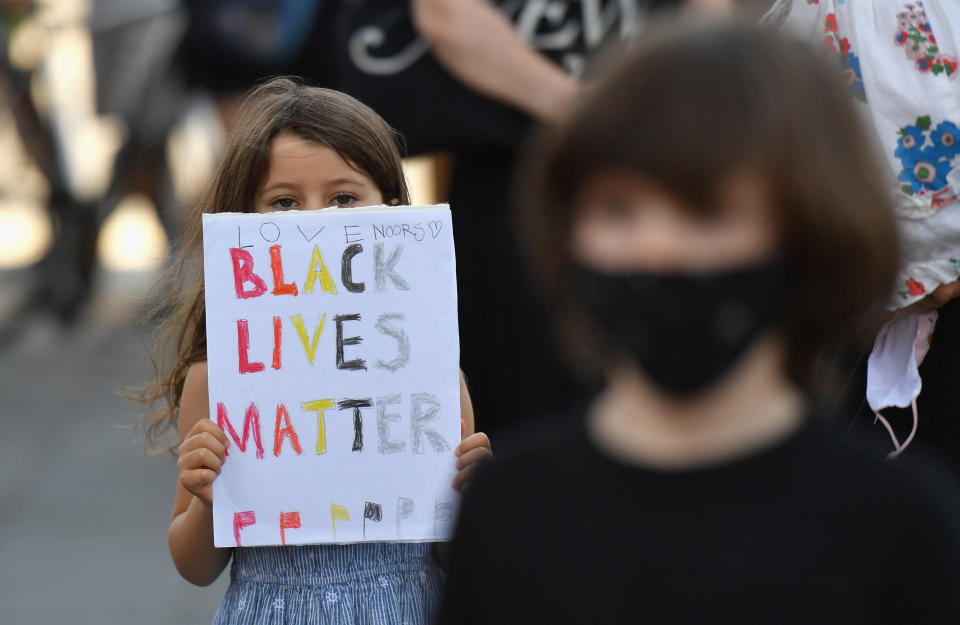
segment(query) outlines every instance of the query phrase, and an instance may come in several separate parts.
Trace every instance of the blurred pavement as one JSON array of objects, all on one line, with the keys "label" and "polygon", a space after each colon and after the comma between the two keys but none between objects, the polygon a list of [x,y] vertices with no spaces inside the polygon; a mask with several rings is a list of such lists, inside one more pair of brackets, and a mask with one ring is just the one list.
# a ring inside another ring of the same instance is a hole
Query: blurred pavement
[{"label": "blurred pavement", "polygon": [[[172,456],[145,457],[141,442],[133,428],[140,407],[116,395],[118,388],[139,383],[145,370],[146,354],[140,338],[141,302],[154,277],[144,273],[116,273],[105,276],[89,311],[75,327],[65,332],[44,318],[33,320],[0,345],[0,534],[0,621],[3,625],[72,623],[76,625],[210,623],[228,580],[228,572],[210,588],[196,588],[179,577],[167,552],[166,537],[176,477]],[[0,271],[0,309],[7,307],[24,280],[22,273]]]}]

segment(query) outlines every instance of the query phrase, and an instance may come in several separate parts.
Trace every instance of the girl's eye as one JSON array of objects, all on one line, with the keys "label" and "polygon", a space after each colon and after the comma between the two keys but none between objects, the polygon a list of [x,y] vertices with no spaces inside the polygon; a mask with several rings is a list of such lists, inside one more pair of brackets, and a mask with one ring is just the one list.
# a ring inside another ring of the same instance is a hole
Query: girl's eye
[{"label": "girl's eye", "polygon": [[333,201],[333,205],[343,207],[348,206],[358,199],[355,195],[348,193],[341,193],[334,196]]},{"label": "girl's eye", "polygon": [[297,207],[297,201],[290,197],[281,197],[274,200],[270,205],[281,209],[291,209]]}]

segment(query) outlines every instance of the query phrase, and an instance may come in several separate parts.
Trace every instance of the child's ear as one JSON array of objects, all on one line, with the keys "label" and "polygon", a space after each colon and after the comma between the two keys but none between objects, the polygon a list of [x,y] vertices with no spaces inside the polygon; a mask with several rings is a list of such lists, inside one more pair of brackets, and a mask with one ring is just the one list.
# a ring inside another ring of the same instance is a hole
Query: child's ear
[{"label": "child's ear", "polygon": [[390,205],[395,206],[399,204],[400,202],[399,198],[394,198],[390,201]]}]

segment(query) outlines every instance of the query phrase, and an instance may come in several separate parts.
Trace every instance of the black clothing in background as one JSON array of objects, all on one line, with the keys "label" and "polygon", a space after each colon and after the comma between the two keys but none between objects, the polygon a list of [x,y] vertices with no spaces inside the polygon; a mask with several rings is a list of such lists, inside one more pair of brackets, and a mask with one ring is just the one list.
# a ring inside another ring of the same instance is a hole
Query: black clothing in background
[{"label": "black clothing in background", "polygon": [[817,423],[809,422],[783,442],[735,461],[699,470],[665,472],[620,463],[597,451],[580,425],[525,454],[491,463],[478,475],[465,496],[453,547],[448,586],[440,623],[699,623],[880,625],[886,623],[939,624],[956,622],[960,611],[960,523],[953,485],[858,451]]},{"label": "black clothing in background", "polygon": [[523,233],[515,233],[511,181],[514,153],[502,150],[475,150],[457,155],[450,194],[457,259],[461,362],[473,402],[478,429],[496,434],[515,421],[565,409],[586,397],[589,391],[571,375],[554,340],[551,314],[537,296],[537,289],[527,272],[523,255]]},{"label": "black clothing in background", "polygon": [[308,86],[334,87],[336,50],[333,35],[339,3],[332,0],[315,0],[309,3],[289,0],[221,0],[216,2],[185,2],[190,22],[176,58],[188,85],[201,87],[215,94],[242,93],[267,79],[280,75],[300,76]]},{"label": "black clothing in background", "polygon": [[424,152],[495,148],[514,150],[529,127],[530,121],[526,115],[480,94],[459,82],[430,51],[428,43],[418,35],[413,25],[409,1],[385,0],[369,0],[362,2],[342,2],[333,32],[338,50],[336,68],[338,88],[370,106],[403,136],[407,154],[416,155]]},{"label": "black clothing in background", "polygon": [[[332,32],[337,52],[337,87],[357,98],[375,110],[404,136],[410,155],[436,150],[457,152],[492,149],[506,150],[515,154],[532,122],[525,113],[480,94],[461,82],[433,55],[429,45],[417,32],[412,22],[411,1],[383,0],[340,0]],[[624,36],[635,34],[643,27],[652,12],[679,7],[681,0],[554,0],[548,3],[537,0],[490,0],[513,23],[519,36],[567,72],[578,76],[596,51]]]},{"label": "black clothing in background", "polygon": [[[944,305],[938,312],[938,317],[929,351],[919,369],[922,382],[922,389],[917,401],[919,415],[917,441],[937,450],[951,462],[956,473],[960,475],[960,316],[960,300],[956,299]],[[909,446],[904,454],[911,452]]]}]

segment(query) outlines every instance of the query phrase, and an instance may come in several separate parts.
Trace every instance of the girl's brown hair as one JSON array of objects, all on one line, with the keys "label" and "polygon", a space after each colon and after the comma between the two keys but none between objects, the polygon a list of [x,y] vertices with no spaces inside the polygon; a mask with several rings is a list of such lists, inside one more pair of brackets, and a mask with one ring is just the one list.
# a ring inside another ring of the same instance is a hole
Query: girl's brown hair
[{"label": "girl's brown hair", "polygon": [[173,265],[158,282],[170,296],[153,312],[161,320],[157,326],[158,341],[150,358],[156,378],[134,397],[149,406],[161,405],[145,416],[143,422],[147,447],[168,450],[176,446],[160,444],[164,435],[175,426],[186,374],[191,365],[206,359],[205,301],[201,259],[202,233],[200,213],[253,212],[256,191],[267,173],[272,139],[283,133],[290,133],[304,139],[318,142],[337,152],[347,163],[370,177],[386,201],[398,200],[401,205],[410,203],[398,147],[399,137],[373,110],[348,95],[333,90],[307,87],[294,80],[279,77],[253,89],[245,99],[239,121],[229,138],[215,175],[199,203],[199,211],[190,218],[182,247]]},{"label": "girl's brown hair", "polygon": [[[882,302],[889,292],[898,260],[896,233],[887,183],[874,148],[839,77],[840,69],[803,43],[741,24],[689,25],[662,28],[660,35],[651,35],[615,64],[563,126],[545,131],[533,152],[526,178],[523,226],[545,294],[567,320],[576,316],[567,284],[570,265],[569,240],[577,209],[571,201],[587,180],[601,171],[632,171],[671,193],[692,211],[707,215],[719,205],[715,200],[730,177],[741,173],[756,174],[769,188],[769,203],[778,220],[781,252],[792,272],[791,299],[784,326],[789,374],[806,386],[817,352],[849,329],[864,312]],[[605,360],[579,332],[567,340],[579,344],[581,356],[594,354],[601,369]]]}]

